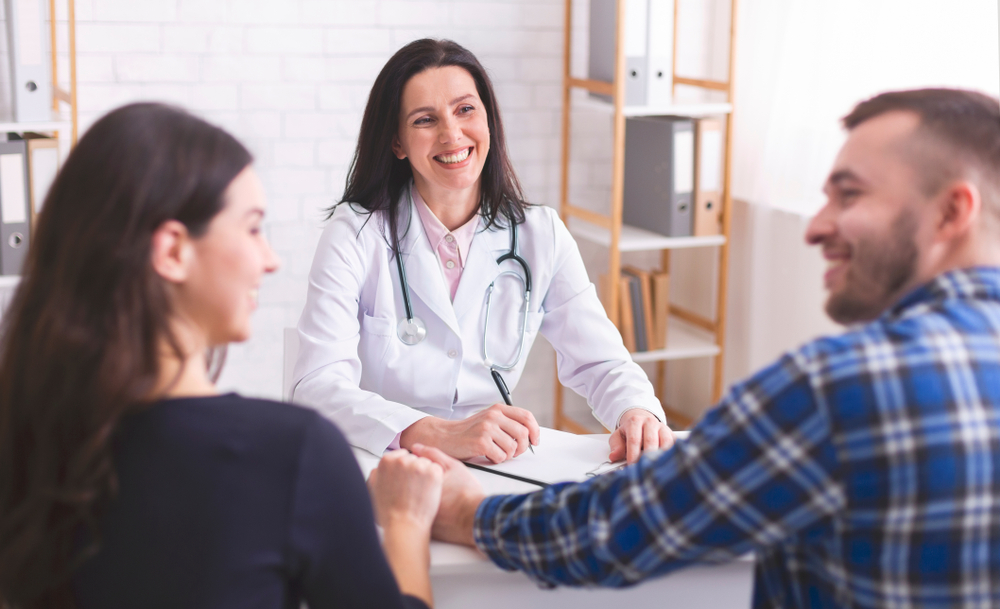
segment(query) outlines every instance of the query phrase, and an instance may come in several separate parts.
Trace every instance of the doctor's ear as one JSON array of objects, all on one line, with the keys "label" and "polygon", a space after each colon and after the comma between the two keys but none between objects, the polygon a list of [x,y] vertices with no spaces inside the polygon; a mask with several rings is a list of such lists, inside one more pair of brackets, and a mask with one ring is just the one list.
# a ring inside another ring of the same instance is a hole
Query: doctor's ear
[{"label": "doctor's ear", "polygon": [[155,271],[166,280],[172,283],[179,283],[185,281],[188,276],[189,265],[194,253],[192,240],[185,225],[177,220],[168,220],[160,225],[152,235],[151,260]]},{"label": "doctor's ear", "polygon": [[407,158],[407,156],[400,143],[398,135],[393,137],[393,141],[391,147],[394,154],[399,160],[403,160]]}]

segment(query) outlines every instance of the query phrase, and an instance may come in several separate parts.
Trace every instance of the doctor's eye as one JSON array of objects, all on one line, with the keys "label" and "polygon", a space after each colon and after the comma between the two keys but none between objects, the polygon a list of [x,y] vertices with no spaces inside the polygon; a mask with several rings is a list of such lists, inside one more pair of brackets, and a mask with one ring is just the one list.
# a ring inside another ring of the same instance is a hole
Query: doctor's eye
[{"label": "doctor's eye", "polygon": [[419,118],[414,121],[413,126],[420,126],[432,123],[431,117],[424,116]]},{"label": "doctor's eye", "polygon": [[465,114],[471,112],[475,110],[475,107],[471,105],[465,104],[467,105],[462,105],[459,109],[459,113]]}]

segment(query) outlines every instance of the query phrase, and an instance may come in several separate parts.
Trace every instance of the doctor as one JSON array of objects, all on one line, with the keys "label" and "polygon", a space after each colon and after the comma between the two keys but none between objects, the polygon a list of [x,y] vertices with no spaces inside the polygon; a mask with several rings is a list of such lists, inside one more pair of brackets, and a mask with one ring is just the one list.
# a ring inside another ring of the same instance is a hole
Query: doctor
[{"label": "doctor", "polygon": [[586,397],[596,416],[612,433],[609,459],[635,461],[641,450],[669,446],[674,438],[662,421],[662,409],[645,374],[630,358],[588,278],[575,242],[552,208],[527,204],[508,157],[500,111],[486,70],[470,52],[452,41],[423,39],[400,48],[378,75],[368,100],[342,203],[333,206],[310,272],[307,300],[299,325],[300,349],[294,372],[292,400],[315,407],[341,427],[351,443],[376,454],[417,443],[433,446],[460,460],[481,456],[498,463],[517,456],[539,441],[538,425],[529,411],[511,405],[507,393],[516,386],[535,337],[540,331],[556,349],[559,381]]}]

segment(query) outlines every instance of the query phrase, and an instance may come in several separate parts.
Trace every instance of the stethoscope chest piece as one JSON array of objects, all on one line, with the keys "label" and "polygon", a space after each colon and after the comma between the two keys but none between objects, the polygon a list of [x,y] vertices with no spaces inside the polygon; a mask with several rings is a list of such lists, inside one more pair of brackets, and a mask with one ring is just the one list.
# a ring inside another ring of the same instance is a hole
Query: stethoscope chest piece
[{"label": "stethoscope chest piece", "polygon": [[418,344],[426,337],[427,331],[425,324],[419,317],[408,318],[403,317],[399,322],[397,326],[397,334],[399,338],[404,344],[412,346]]}]

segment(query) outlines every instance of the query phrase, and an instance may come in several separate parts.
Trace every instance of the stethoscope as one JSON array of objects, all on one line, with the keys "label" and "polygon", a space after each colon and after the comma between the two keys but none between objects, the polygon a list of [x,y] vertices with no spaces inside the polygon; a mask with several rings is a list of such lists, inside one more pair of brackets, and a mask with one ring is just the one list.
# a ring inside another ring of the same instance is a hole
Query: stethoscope
[{"label": "stethoscope", "polygon": [[[510,218],[511,245],[508,252],[499,257],[496,261],[498,265],[507,260],[512,260],[520,265],[524,272],[524,277],[514,271],[505,271],[500,273],[487,288],[486,297],[486,308],[483,333],[483,347],[482,352],[484,363],[493,372],[495,379],[499,370],[508,371],[513,369],[521,359],[526,336],[527,315],[530,309],[531,277],[529,265],[517,252],[517,230],[515,222]],[[495,288],[496,280],[505,275],[513,275],[523,286],[523,311],[521,321],[521,336],[517,352],[513,360],[506,365],[493,361],[488,352],[487,341],[492,296]],[[399,244],[398,236],[394,234],[393,238],[398,272],[405,311],[405,317],[401,318],[397,326],[397,336],[406,345],[416,345],[425,339],[427,332],[425,323],[413,314],[409,294],[409,290]],[[411,190],[407,189],[408,202],[411,210],[413,205]]]}]

